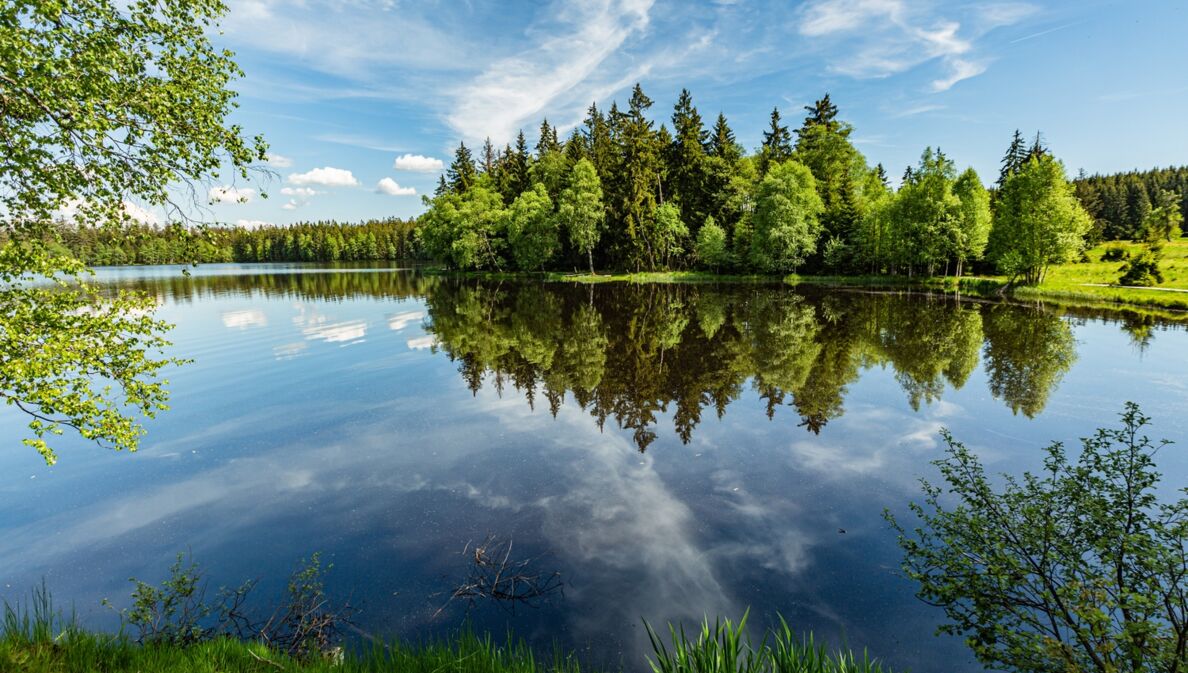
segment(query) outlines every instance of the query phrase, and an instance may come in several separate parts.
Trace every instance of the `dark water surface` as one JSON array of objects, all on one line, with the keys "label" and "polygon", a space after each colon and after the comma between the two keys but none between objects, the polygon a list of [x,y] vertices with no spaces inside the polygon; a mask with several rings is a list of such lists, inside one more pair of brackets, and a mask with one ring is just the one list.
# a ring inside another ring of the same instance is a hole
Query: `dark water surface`
[{"label": "dark water surface", "polygon": [[176,324],[174,353],[196,362],[170,373],[173,409],[152,423],[140,453],[113,453],[70,439],[59,442],[60,464],[51,469],[19,442],[24,418],[0,410],[0,598],[15,598],[45,577],[60,602],[73,603],[86,623],[107,627],[115,622],[100,598],[126,604],[129,576],[159,581],[177,551],[191,550],[217,586],[261,576],[261,595],[276,591],[297,560],[319,550],[334,565],[329,588],[363,607],[359,624],[370,632],[415,637],[457,628],[468,611],[460,601],[433,617],[468,568],[463,546],[492,534],[513,540],[517,557],[535,557],[538,569],[562,573],[566,591],[544,607],[506,612],[496,605],[479,603],[469,613],[477,626],[581,650],[589,662],[639,668],[649,647],[640,620],[694,622],[706,614],[738,618],[749,606],[756,625],[783,614],[795,628],[864,648],[896,667],[919,672],[979,670],[959,641],[932,636],[942,613],[915,600],[912,585],[896,574],[900,556],[882,509],[902,514],[941,451],[937,432],[947,426],[999,472],[1038,467],[1041,446],[1054,438],[1070,441],[1115,418],[1125,400],[1136,400],[1156,420],[1154,434],[1181,442],[1160,455],[1168,492],[1188,482],[1188,336],[1183,330],[1116,316],[1068,315],[1055,310],[923,297],[804,291],[762,285],[579,285],[446,280],[393,270],[329,270],[297,265],[211,265],[185,278],[178,267],[105,269],[101,280],[158,294],[163,318]]}]

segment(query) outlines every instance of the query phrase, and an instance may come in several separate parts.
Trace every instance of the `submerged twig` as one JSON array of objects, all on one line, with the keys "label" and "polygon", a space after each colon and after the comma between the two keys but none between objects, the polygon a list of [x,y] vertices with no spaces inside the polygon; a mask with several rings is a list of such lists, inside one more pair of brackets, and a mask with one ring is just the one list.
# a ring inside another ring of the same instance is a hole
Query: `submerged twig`
[{"label": "submerged twig", "polygon": [[451,593],[445,604],[434,613],[433,618],[441,614],[452,601],[463,598],[471,606],[480,599],[489,599],[497,602],[513,613],[518,605],[537,607],[550,596],[557,593],[563,594],[563,583],[559,572],[544,573],[535,571],[532,567],[535,558],[516,560],[512,558],[513,544],[511,539],[503,540],[491,534],[481,543],[468,542],[461,555],[469,560],[470,566],[469,574]]}]

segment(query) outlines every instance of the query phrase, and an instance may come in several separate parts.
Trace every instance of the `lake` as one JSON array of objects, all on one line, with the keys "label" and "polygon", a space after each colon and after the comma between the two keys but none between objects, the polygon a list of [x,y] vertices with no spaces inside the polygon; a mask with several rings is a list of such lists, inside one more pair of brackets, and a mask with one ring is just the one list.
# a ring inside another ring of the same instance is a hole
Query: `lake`
[{"label": "lake", "polygon": [[[180,267],[112,268],[97,272],[103,284],[145,290],[160,298],[160,317],[175,324],[172,353],[195,362],[170,371],[173,409],[151,422],[139,453],[114,453],[69,437],[58,443],[60,463],[51,469],[19,442],[25,418],[0,409],[0,598],[16,599],[44,578],[58,600],[91,626],[114,627],[117,618],[99,600],[127,605],[130,576],[159,582],[177,552],[190,551],[217,587],[260,577],[259,598],[274,596],[297,561],[318,551],[332,565],[328,588],[360,607],[359,626],[366,632],[415,638],[449,632],[465,622],[501,635],[508,627],[546,651],[555,643],[578,651],[591,663],[642,670],[649,648],[642,621],[695,623],[707,614],[770,624],[780,613],[797,629],[868,651],[898,669],[920,673],[982,670],[958,640],[932,635],[943,613],[914,599],[914,586],[898,574],[900,552],[882,514],[885,508],[903,516],[942,452],[939,431],[947,427],[998,472],[1036,468],[1050,439],[1071,442],[1116,419],[1124,401],[1137,401],[1154,420],[1153,435],[1180,442],[1160,455],[1167,493],[1184,485],[1188,467],[1188,333],[1135,315],[1000,304],[953,298],[801,289],[761,284],[579,284],[458,280],[387,268],[332,269],[305,265],[208,265],[183,276]],[[493,535],[513,544],[514,555],[541,573],[559,572],[565,589],[532,606],[448,599],[471,569],[464,549]]]}]

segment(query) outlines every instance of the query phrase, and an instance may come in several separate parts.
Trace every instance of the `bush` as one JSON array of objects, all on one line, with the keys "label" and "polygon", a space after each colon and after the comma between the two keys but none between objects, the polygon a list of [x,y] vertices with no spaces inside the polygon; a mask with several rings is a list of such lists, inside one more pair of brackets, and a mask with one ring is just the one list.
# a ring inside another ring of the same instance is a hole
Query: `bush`
[{"label": "bush", "polygon": [[1118,245],[1111,245],[1105,249],[1100,259],[1104,262],[1113,262],[1126,260],[1131,256],[1124,246]]},{"label": "bush", "polygon": [[1143,434],[1149,420],[1134,403],[1126,404],[1120,428],[1104,428],[1082,441],[1082,449],[1074,459],[1059,442],[1047,446],[1043,472],[998,480],[988,477],[978,456],[944,432],[947,456],[935,462],[946,484],[942,487],[924,483],[925,503],[910,506],[920,525],[909,531],[888,514],[905,554],[904,571],[919,584],[918,597],[944,609],[949,621],[939,631],[962,636],[986,668],[1033,672],[1059,671],[1161,673],[1186,670],[1184,643],[1188,641],[1188,595],[1184,594],[1188,565],[1188,498],[1162,504],[1158,499],[1160,475],[1155,468],[1154,455],[1169,442],[1153,442]]},{"label": "bush", "polygon": [[1120,285],[1141,286],[1152,286],[1162,283],[1164,278],[1158,266],[1159,256],[1152,251],[1147,250],[1134,257],[1120,268],[1122,275],[1119,280]]}]

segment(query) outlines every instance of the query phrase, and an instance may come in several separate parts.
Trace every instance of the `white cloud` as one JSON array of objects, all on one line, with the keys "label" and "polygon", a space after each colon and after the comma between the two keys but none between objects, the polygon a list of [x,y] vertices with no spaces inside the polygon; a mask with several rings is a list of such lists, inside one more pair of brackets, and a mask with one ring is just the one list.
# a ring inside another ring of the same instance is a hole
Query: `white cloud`
[{"label": "white cloud", "polygon": [[289,211],[295,210],[307,204],[309,202],[295,199],[291,199],[283,205],[281,209]]},{"label": "white cloud", "polygon": [[421,155],[405,154],[395,159],[393,166],[395,170],[414,172],[434,172],[441,171],[444,167],[443,160]]},{"label": "white cloud", "polygon": [[856,29],[875,19],[889,19],[897,23],[904,10],[902,0],[820,0],[806,5],[803,11],[803,19],[800,25],[800,33],[807,36],[819,36]]},{"label": "white cloud", "polygon": [[964,10],[969,23],[964,30],[961,21],[931,13],[925,5],[908,3],[903,0],[812,0],[801,8],[798,29],[801,35],[831,41],[832,52],[841,55],[829,58],[831,71],[859,78],[884,77],[903,72],[930,61],[938,60],[947,73],[931,82],[931,89],[936,92],[947,90],[960,81],[974,77],[986,71],[990,59],[970,57],[976,52],[976,40],[993,28],[1018,22],[1035,11],[1033,6],[1021,3],[986,4]]},{"label": "white cloud", "polygon": [[221,186],[217,187],[212,187],[208,192],[208,198],[211,203],[246,204],[252,200],[256,195],[256,190],[252,188],[242,188],[231,186]]},{"label": "white cloud", "polygon": [[296,173],[288,175],[288,182],[297,185],[317,185],[329,187],[351,187],[358,186],[359,182],[350,170],[331,167],[323,167],[310,170],[305,173]]},{"label": "white cloud", "polygon": [[393,196],[409,196],[416,195],[416,190],[412,187],[403,187],[389,177],[385,177],[378,182],[377,187],[377,192]]},{"label": "white cloud", "polygon": [[963,80],[982,74],[987,68],[985,63],[972,62],[962,59],[954,59],[949,63],[951,71],[948,76],[933,81],[932,86],[933,90],[938,92],[948,90],[955,84]]},{"label": "white cloud", "polygon": [[235,221],[235,226],[247,229],[254,229],[263,227],[274,226],[274,223],[260,220],[239,219]]},{"label": "white cloud", "polygon": [[492,61],[484,72],[454,91],[452,111],[447,117],[447,123],[467,139],[479,139],[489,135],[496,143],[508,142],[520,128],[562,97],[571,98],[580,87],[588,90],[580,96],[584,107],[591,99],[588,89],[600,87],[593,77],[603,62],[614,55],[629,37],[647,29],[653,0],[603,0],[599,2],[573,3],[565,6],[557,25],[538,32],[546,36],[538,44],[517,54]]},{"label": "white cloud", "polygon": [[306,187],[299,187],[295,188],[291,187],[285,187],[280,190],[281,195],[307,198],[319,194],[316,190]]},{"label": "white cloud", "polygon": [[161,220],[157,214],[142,207],[137,204],[130,201],[123,201],[123,209],[125,216],[132,220],[149,225],[156,225],[160,224]]},{"label": "white cloud", "polygon": [[278,154],[268,154],[266,158],[268,164],[277,168],[290,168],[293,164],[292,159]]}]

